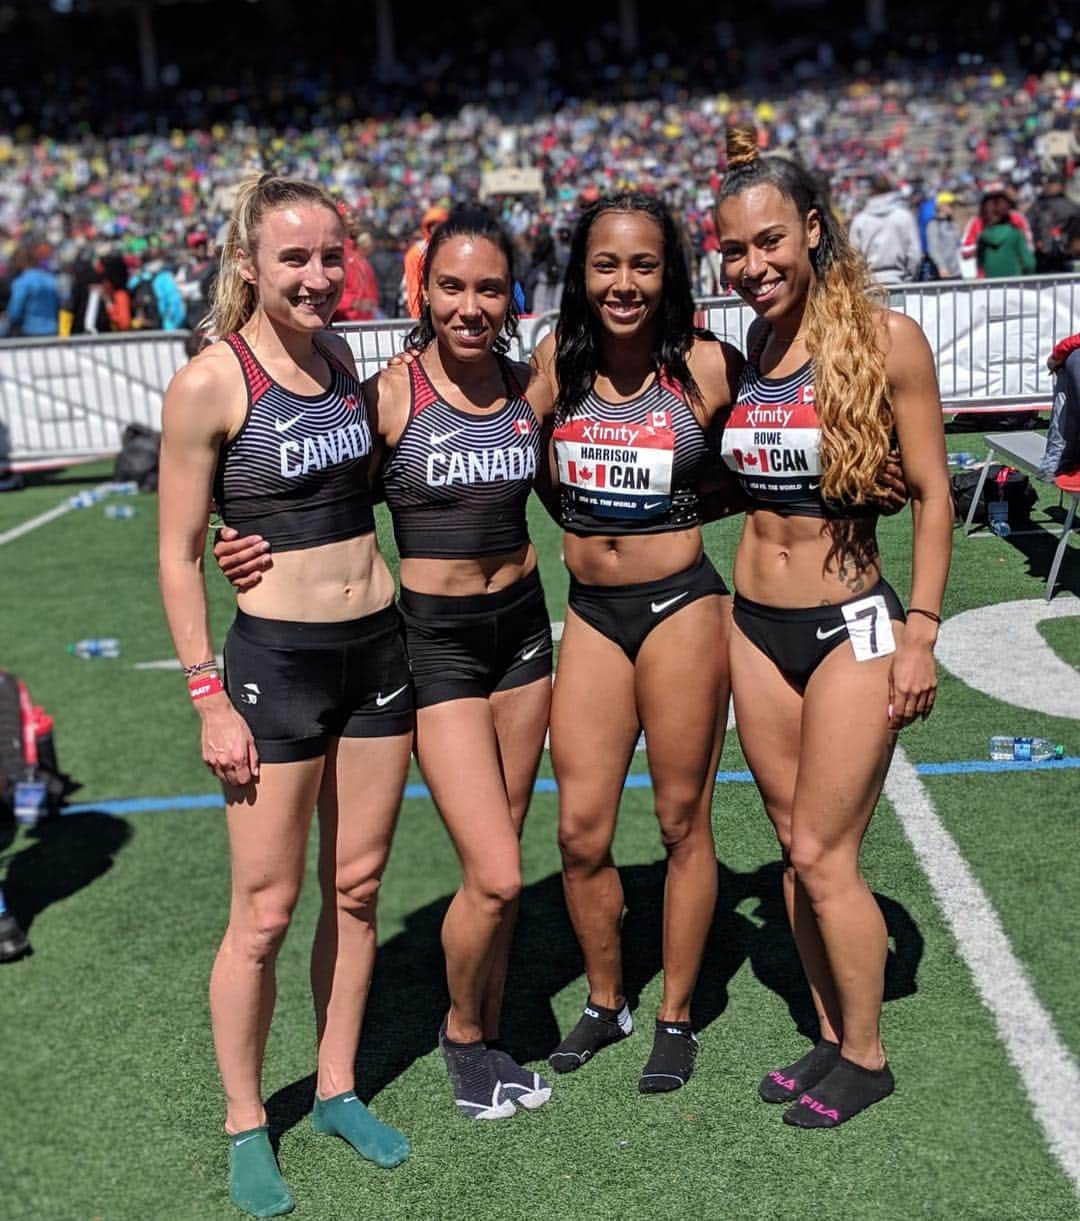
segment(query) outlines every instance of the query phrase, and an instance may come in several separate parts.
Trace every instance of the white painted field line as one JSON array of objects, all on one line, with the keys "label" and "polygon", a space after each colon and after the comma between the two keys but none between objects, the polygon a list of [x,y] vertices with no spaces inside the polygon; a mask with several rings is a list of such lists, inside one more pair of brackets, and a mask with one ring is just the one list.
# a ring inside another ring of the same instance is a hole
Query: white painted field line
[{"label": "white painted field line", "polygon": [[977,989],[993,1017],[1009,1058],[1017,1069],[1052,1152],[1080,1195],[1080,1069],[1061,1039],[1048,1012],[1044,1009],[1013,951],[996,912],[956,844],[939,819],[923,783],[901,748],[897,747],[884,790],[898,816],[971,973]]},{"label": "white painted field line", "polygon": [[70,511],[75,511],[68,497],[60,504],[42,514],[4,532],[0,533],[0,546],[8,543],[56,519]]}]

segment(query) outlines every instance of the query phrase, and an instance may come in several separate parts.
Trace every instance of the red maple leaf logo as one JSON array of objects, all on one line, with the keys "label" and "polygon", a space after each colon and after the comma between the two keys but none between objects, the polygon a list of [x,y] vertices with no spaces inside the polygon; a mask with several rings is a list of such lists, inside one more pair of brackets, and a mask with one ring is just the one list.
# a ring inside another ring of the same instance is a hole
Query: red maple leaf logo
[{"label": "red maple leaf logo", "polygon": [[351,411],[355,411],[358,409],[359,403],[358,397],[354,394],[349,394],[344,397],[344,404],[347,409]]},{"label": "red maple leaf logo", "polygon": [[581,467],[578,472],[582,482],[591,482],[593,475],[592,469],[588,467]]},{"label": "red maple leaf logo", "polygon": [[751,453],[747,453],[744,458],[745,465],[756,466],[758,461],[757,457]]}]

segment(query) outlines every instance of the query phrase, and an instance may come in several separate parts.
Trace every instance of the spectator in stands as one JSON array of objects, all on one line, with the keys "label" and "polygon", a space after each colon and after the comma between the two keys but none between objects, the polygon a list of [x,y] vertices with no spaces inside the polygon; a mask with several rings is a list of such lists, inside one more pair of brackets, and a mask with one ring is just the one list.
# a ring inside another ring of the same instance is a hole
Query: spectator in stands
[{"label": "spectator in stands", "polygon": [[885,175],[878,175],[872,180],[870,197],[862,211],[854,218],[850,231],[851,242],[866,258],[874,278],[883,284],[894,284],[914,280],[922,255],[917,226],[911,211]]},{"label": "spectator in stands", "polygon": [[406,310],[409,317],[418,318],[421,312],[422,296],[422,272],[423,256],[432,233],[437,226],[447,219],[448,213],[444,206],[432,206],[425,212],[421,222],[421,236],[411,244],[404,256],[404,289]]},{"label": "spectator in stands", "polygon": [[1009,221],[1010,207],[1008,198],[1001,192],[984,199],[980,212],[982,227],[976,242],[976,260],[979,278],[1004,278],[1032,274],[1036,266],[1034,253],[1024,233]]},{"label": "spectator in stands", "polygon": [[928,222],[926,242],[928,257],[933,260],[941,279],[957,279],[960,274],[960,233],[953,216],[955,196],[952,192],[944,191],[937,195],[935,213]]},{"label": "spectator in stands", "polygon": [[108,326],[100,329],[119,331],[126,331],[132,328],[133,314],[131,296],[128,290],[128,272],[123,256],[115,252],[106,255],[101,262],[101,285],[108,322]]},{"label": "spectator in stands", "polygon": [[13,262],[17,274],[12,282],[6,317],[0,323],[3,333],[13,333],[29,336],[57,335],[60,300],[56,277],[46,266],[51,252],[45,244],[33,247],[24,246],[17,251]]},{"label": "spectator in stands", "polygon": [[962,235],[960,252],[962,265],[967,261],[972,269],[967,274],[981,277],[984,273],[978,268],[977,257],[978,239],[986,225],[987,217],[993,217],[996,224],[1003,219],[1018,229],[1024,236],[1029,247],[1033,245],[1031,230],[1026,217],[1013,206],[1013,195],[1005,183],[997,181],[989,184],[984,188],[978,213],[971,218]]},{"label": "spectator in stands", "polygon": [[1070,271],[1071,255],[1069,244],[1069,233],[1080,217],[1080,208],[1065,195],[1065,175],[1055,171],[1044,178],[1042,192],[1032,205],[1028,213],[1033,237],[1037,272],[1047,274]]},{"label": "spectator in stands", "polygon": [[378,316],[384,318],[394,318],[398,316],[398,300],[403,278],[403,261],[401,251],[396,240],[384,231],[376,235],[373,248],[368,258],[375,274],[378,290]]},{"label": "spectator in stands", "polygon": [[340,304],[332,317],[334,322],[371,320],[375,318],[378,298],[378,288],[375,275],[367,256],[374,246],[369,233],[357,233],[355,217],[351,217],[346,210],[342,208],[342,214],[346,221],[347,233],[345,248],[345,284]]},{"label": "spectator in stands", "polygon": [[542,226],[534,242],[530,256],[530,264],[524,279],[527,311],[536,315],[558,310],[561,301],[566,263],[566,252],[564,247],[561,253],[548,226]]}]

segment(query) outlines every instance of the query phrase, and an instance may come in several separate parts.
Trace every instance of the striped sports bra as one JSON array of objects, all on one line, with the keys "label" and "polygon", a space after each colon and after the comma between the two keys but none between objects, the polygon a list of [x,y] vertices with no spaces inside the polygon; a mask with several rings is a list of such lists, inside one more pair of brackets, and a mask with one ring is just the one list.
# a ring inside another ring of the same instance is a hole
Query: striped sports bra
[{"label": "striped sports bra", "polygon": [[615,536],[636,533],[662,533],[699,525],[699,484],[708,456],[707,437],[682,388],[662,370],[637,397],[622,403],[610,403],[599,396],[594,387],[573,413],[558,413],[554,437],[560,487],[560,520],[565,530],[578,535]]},{"label": "striped sports bra", "polygon": [[529,543],[525,506],[536,475],[541,449],[540,425],[507,361],[498,358],[507,396],[503,407],[482,416],[456,408],[441,398],[418,358],[410,364],[410,416],[383,472],[386,500],[391,511],[397,547],[401,558],[460,558],[513,553]]},{"label": "striped sports bra", "polygon": [[824,500],[821,495],[820,424],[814,400],[813,365],[809,360],[787,377],[771,378],[761,375],[759,361],[768,337],[768,331],[752,349],[741,375],[734,405],[724,428],[720,455],[753,505],[783,515],[838,519],[873,517],[879,512],[874,505],[848,505]]},{"label": "striped sports bra", "polygon": [[330,386],[316,395],[301,395],[287,389],[269,377],[240,333],[224,337],[240,363],[247,390],[247,412],[239,433],[221,447],[214,482],[214,500],[225,523],[245,534],[260,533],[277,552],[303,549],[374,532],[374,521],[369,476],[372,439],[360,382],[339,360],[316,342],[316,348],[331,370]]}]

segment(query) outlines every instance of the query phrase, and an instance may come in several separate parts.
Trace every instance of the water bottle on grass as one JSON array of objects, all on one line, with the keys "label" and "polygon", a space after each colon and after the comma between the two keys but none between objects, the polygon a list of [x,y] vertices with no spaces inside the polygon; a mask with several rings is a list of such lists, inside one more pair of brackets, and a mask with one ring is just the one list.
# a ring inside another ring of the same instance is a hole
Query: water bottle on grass
[{"label": "water bottle on grass", "polygon": [[135,517],[136,511],[134,506],[127,504],[111,504],[105,507],[105,516],[110,519],[129,519]]},{"label": "water bottle on grass", "polygon": [[68,646],[68,653],[84,659],[89,659],[101,657],[108,658],[117,658],[120,654],[119,642],[114,638],[102,638],[100,639],[88,639],[77,642]]},{"label": "water bottle on grass", "polygon": [[990,758],[994,761],[1009,761],[1040,762],[1064,758],[1064,745],[1054,744],[1044,738],[1000,735],[990,738]]}]

